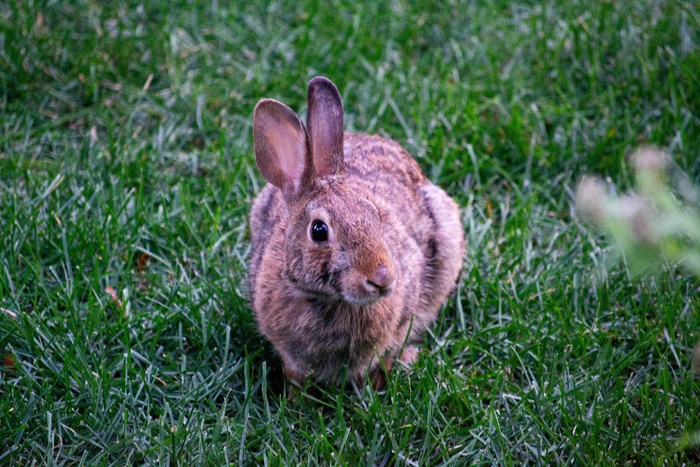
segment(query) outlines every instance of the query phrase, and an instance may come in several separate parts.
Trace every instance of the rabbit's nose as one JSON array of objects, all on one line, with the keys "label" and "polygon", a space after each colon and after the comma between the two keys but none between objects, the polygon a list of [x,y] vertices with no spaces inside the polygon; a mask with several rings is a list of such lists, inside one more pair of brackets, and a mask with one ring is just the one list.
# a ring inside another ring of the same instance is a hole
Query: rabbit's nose
[{"label": "rabbit's nose", "polygon": [[385,296],[392,292],[395,284],[396,275],[393,269],[381,263],[377,268],[372,277],[368,278],[367,281],[369,287],[376,288],[380,295]]}]

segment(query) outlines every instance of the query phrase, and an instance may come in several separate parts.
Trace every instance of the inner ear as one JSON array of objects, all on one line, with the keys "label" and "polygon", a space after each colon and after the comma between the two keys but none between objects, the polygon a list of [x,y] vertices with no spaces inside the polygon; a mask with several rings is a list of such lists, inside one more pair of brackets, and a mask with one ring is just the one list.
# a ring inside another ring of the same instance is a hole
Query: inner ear
[{"label": "inner ear", "polygon": [[306,125],[308,132],[314,168],[317,177],[342,176],[344,169],[343,153],[344,123],[344,115],[341,97],[335,85],[329,80],[323,77],[316,77],[309,82],[307,96],[308,102],[307,121]]},{"label": "inner ear", "polygon": [[263,99],[257,105],[254,112],[254,140],[256,163],[262,175],[267,181],[281,189],[286,198],[292,196],[300,192],[313,176],[313,167],[308,142],[307,132],[297,114],[284,104],[272,99]]}]

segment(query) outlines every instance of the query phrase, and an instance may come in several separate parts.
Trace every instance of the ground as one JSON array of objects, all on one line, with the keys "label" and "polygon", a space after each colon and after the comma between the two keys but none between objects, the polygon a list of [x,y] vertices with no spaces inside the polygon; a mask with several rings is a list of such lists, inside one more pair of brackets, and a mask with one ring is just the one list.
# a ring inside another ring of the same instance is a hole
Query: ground
[{"label": "ground", "polygon": [[[630,274],[613,247],[573,213],[575,183],[587,172],[608,178],[622,191],[631,183],[625,157],[640,144],[659,144],[696,181],[700,173],[700,12],[693,1],[402,2],[164,1],[141,2],[56,1],[0,3],[0,353],[0,465],[263,464],[273,465],[678,464],[699,462],[700,399],[692,368],[692,349],[700,337],[699,281],[670,265],[641,278]],[[396,139],[417,159],[431,180],[445,188],[461,206],[467,240],[462,281],[426,340],[413,370],[392,372],[384,391],[311,388],[314,395],[289,401],[279,386],[279,361],[258,333],[246,296],[247,212],[263,182],[255,167],[252,146],[252,109],[261,97],[279,98],[304,116],[306,83],[317,74],[337,83],[346,107],[346,130],[376,133]]]}]

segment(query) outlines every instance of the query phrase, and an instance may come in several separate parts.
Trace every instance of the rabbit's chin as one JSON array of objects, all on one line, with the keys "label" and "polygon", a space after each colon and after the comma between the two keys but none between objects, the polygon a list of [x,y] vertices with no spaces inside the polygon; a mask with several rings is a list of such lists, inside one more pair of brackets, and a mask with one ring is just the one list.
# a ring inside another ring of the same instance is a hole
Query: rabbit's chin
[{"label": "rabbit's chin", "polygon": [[379,295],[373,296],[358,296],[351,294],[343,294],[343,298],[345,302],[353,306],[358,307],[368,306],[373,304],[377,302],[384,297]]},{"label": "rabbit's chin", "polygon": [[382,291],[374,291],[370,292],[365,290],[360,291],[359,293],[355,291],[347,291],[342,294],[344,301],[351,305],[360,307],[361,306],[366,306],[371,305],[387,297],[391,296],[396,286],[393,286]]}]

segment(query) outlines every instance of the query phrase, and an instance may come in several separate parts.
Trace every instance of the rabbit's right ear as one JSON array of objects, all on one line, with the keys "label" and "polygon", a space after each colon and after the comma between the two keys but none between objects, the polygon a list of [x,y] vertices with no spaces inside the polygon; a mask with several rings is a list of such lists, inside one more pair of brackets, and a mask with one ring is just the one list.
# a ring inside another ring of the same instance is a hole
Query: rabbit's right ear
[{"label": "rabbit's right ear", "polygon": [[302,190],[313,177],[313,164],[309,147],[307,133],[300,119],[295,112],[285,105],[273,99],[263,99],[257,105],[254,112],[254,148],[258,169],[266,180],[281,190],[285,198],[292,198]]},{"label": "rabbit's right ear", "polygon": [[306,126],[310,140],[310,145],[316,176],[320,178],[336,176],[343,176],[344,170],[343,142],[344,136],[344,114],[341,97],[336,86],[325,77],[317,76],[309,82],[307,91],[308,109]]}]

